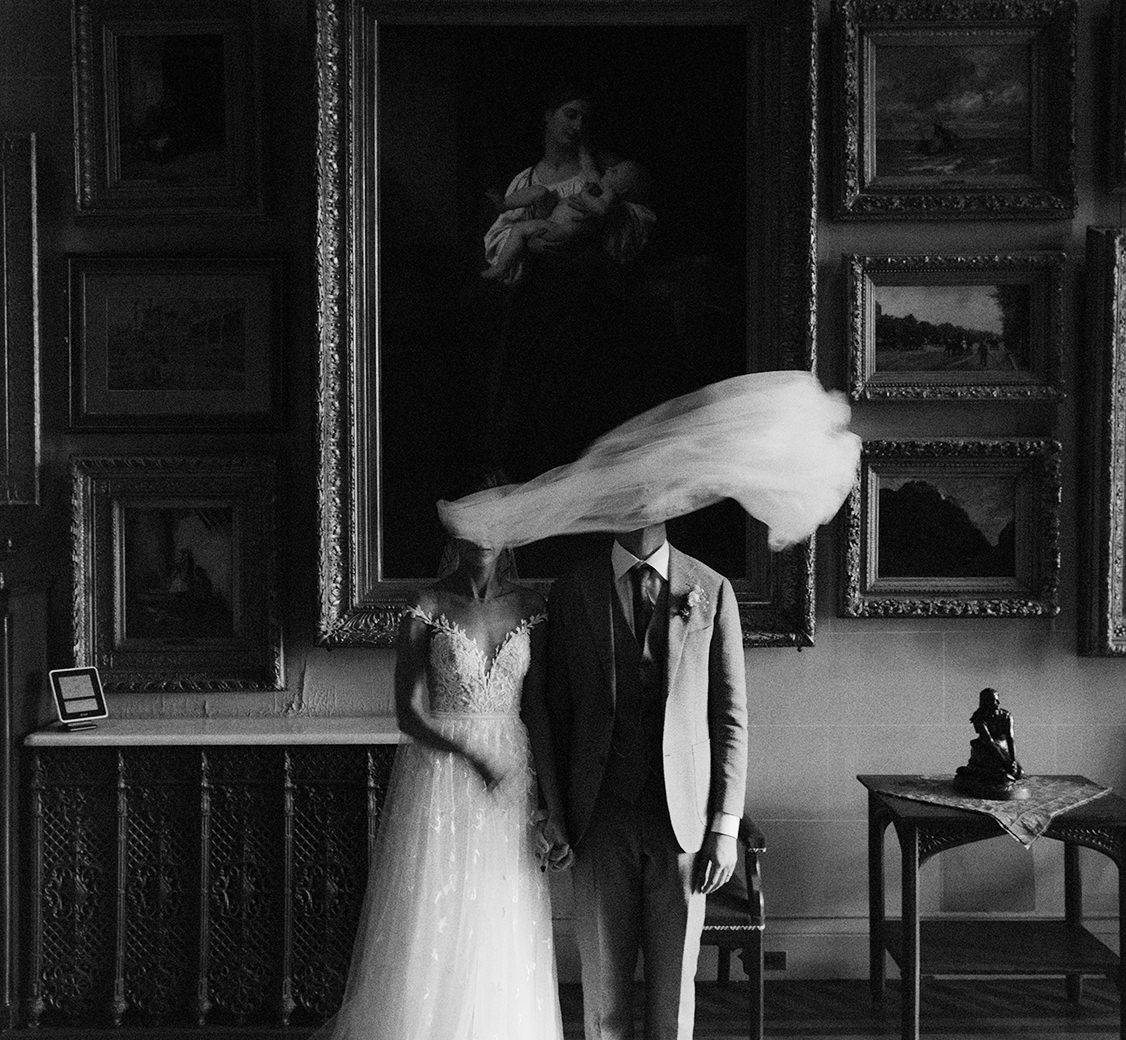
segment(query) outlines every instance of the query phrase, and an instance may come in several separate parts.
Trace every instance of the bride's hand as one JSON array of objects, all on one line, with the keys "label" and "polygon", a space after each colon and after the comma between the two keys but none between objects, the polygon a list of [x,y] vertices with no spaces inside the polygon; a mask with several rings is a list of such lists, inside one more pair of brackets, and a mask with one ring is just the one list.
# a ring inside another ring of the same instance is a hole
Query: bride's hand
[{"label": "bride's hand", "polygon": [[488,791],[493,791],[503,782],[505,774],[497,765],[483,758],[477,757],[472,757],[469,762],[480,777]]}]

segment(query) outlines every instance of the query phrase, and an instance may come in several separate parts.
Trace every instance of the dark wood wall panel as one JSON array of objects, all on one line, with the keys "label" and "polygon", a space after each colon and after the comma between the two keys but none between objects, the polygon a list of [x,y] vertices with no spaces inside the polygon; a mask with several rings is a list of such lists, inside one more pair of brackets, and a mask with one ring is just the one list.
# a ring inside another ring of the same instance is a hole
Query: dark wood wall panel
[{"label": "dark wood wall panel", "polygon": [[31,1026],[201,1026],[214,1027],[313,1025],[333,1014],[342,997],[374,839],[394,757],[394,746],[334,746],[163,748],[35,748],[29,757],[32,898],[26,1023]]}]

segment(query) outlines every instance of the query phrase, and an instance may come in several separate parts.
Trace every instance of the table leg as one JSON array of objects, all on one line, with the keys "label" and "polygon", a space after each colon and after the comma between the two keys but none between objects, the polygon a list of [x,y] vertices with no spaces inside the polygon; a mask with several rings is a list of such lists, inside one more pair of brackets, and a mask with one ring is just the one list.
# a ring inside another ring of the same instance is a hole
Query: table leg
[{"label": "table leg", "polygon": [[1119,993],[1120,1013],[1120,1040],[1126,1040],[1126,939],[1123,935],[1122,923],[1123,919],[1123,911],[1126,906],[1126,874],[1123,870],[1123,864],[1121,858],[1114,858],[1118,872],[1119,951],[1119,962],[1117,970],[1117,984]]},{"label": "table leg", "polygon": [[[1065,921],[1072,926],[1080,926],[1082,919],[1082,883],[1079,865],[1079,846],[1071,842],[1064,841],[1064,891]],[[1073,973],[1066,976],[1066,992],[1068,1002],[1076,1007],[1081,1003],[1083,977],[1081,973]]]},{"label": "table leg", "polygon": [[919,839],[917,826],[910,824],[904,824],[897,829],[901,846],[902,874],[902,925],[903,947],[901,953],[902,993],[902,1040],[919,1040],[920,1020],[920,947],[918,893]]},{"label": "table leg", "polygon": [[885,888],[883,850],[886,822],[879,813],[879,804],[873,792],[868,791],[868,857],[869,907],[869,966],[871,998],[876,1005],[882,1004],[885,988],[885,953],[884,946]]}]

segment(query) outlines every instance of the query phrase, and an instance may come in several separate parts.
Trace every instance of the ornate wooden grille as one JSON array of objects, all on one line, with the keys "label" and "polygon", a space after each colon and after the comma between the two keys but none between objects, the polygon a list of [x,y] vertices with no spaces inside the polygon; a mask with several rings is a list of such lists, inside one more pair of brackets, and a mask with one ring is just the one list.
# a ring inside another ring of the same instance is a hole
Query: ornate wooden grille
[{"label": "ornate wooden grille", "polygon": [[32,862],[27,1020],[29,1025],[301,1025],[324,1021],[340,1004],[372,849],[393,760],[394,745],[293,746],[164,748],[35,748],[30,756]]}]

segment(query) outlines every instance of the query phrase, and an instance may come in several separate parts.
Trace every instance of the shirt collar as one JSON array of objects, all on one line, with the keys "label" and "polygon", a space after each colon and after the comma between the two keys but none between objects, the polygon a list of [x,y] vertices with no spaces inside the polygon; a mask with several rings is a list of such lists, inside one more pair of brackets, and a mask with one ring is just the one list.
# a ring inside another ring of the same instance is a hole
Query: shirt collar
[{"label": "shirt collar", "polygon": [[[615,581],[621,579],[640,559],[615,540],[612,547],[611,560]],[[667,582],[668,581],[669,561],[669,544],[667,540],[644,560]]]}]

